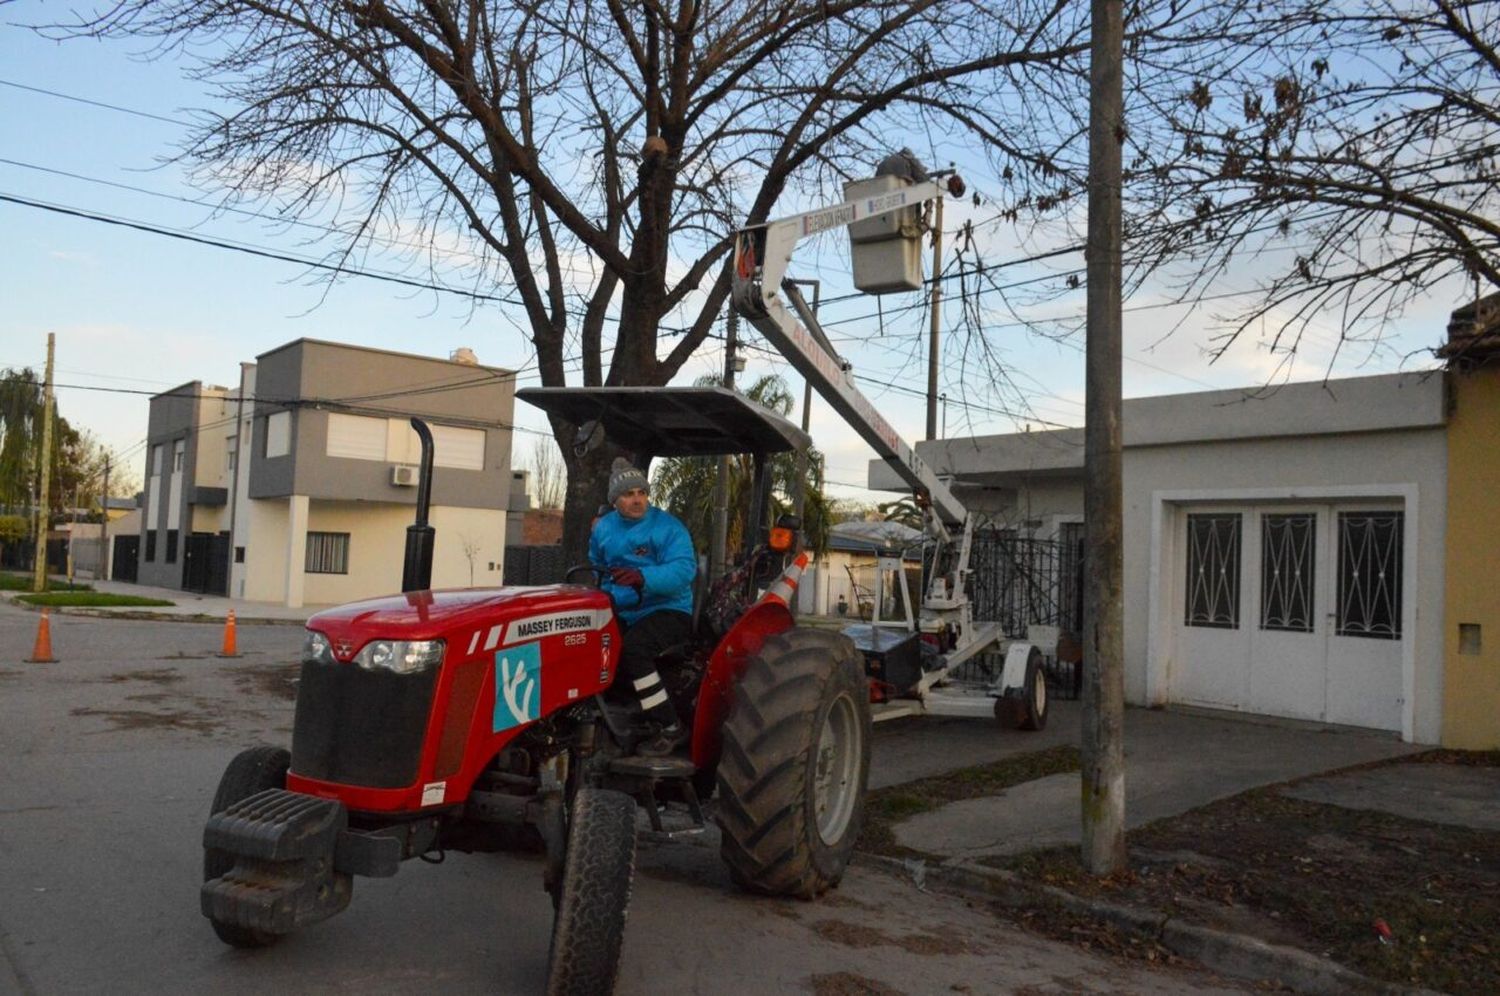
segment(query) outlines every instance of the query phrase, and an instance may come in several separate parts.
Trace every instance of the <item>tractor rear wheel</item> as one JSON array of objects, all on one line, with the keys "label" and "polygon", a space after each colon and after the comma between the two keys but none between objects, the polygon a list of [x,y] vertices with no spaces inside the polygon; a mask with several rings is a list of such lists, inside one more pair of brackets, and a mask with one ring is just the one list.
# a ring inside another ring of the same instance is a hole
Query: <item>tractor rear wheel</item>
[{"label": "tractor rear wheel", "polygon": [[546,993],[550,996],[603,996],[614,991],[635,862],[635,801],[623,792],[581,786],[573,801],[561,888],[553,926]]},{"label": "tractor rear wheel", "polygon": [[870,758],[871,720],[863,659],[847,637],[825,630],[795,628],[767,639],[759,653],[750,659],[735,688],[723,730],[723,747],[718,770],[718,819],[722,832],[721,855],[738,886],[757,893],[812,898],[838,884],[849,862],[861,825]]},{"label": "tractor rear wheel", "polygon": [[[222,776],[211,805],[211,815],[216,814],[245,799],[267,789],[284,788],[290,760],[289,752],[282,748],[260,745],[243,750],[232,759]],[[255,948],[268,946],[277,940],[277,935],[209,918],[213,929],[223,942],[239,948]],[[234,858],[229,852],[205,848],[203,865],[205,882],[222,876],[234,867]]]}]

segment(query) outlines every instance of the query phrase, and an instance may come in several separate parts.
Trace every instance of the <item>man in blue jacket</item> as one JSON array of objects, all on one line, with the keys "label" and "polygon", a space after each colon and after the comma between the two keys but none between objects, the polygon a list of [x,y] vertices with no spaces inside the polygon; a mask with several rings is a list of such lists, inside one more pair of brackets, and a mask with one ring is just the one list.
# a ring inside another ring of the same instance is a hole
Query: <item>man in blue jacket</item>
[{"label": "man in blue jacket", "polygon": [[656,734],[638,747],[640,755],[668,756],[689,737],[664,687],[654,659],[663,651],[691,638],[692,584],[698,567],[692,541],[684,525],[670,513],[649,504],[647,479],[643,471],[618,458],[612,468],[607,495],[613,510],[596,520],[590,537],[589,562],[607,569],[610,578],[601,585],[613,600],[624,631],[621,668],[639,698],[643,714],[656,727]]}]

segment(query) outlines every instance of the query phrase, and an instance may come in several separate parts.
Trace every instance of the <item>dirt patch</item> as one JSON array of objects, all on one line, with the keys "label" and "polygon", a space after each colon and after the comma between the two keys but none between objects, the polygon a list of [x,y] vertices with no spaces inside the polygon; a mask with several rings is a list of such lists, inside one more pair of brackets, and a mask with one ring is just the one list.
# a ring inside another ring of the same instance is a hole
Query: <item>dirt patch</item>
[{"label": "dirt patch", "polygon": [[281,701],[295,702],[299,670],[295,666],[269,664],[237,667],[233,671],[233,680],[240,691],[249,694],[266,695]]},{"label": "dirt patch", "polygon": [[893,988],[876,980],[846,972],[811,976],[809,980],[814,996],[906,996],[904,991]]},{"label": "dirt patch", "polygon": [[849,908],[865,910],[878,910],[877,906],[836,892],[830,891],[819,899],[819,904],[833,908]]},{"label": "dirt patch", "polygon": [[147,703],[152,704],[158,704],[176,698],[173,694],[165,692],[152,692],[148,693],[141,693],[124,696],[126,701]]},{"label": "dirt patch", "polygon": [[937,809],[952,802],[995,795],[1007,788],[1051,775],[1080,770],[1080,761],[1077,747],[1065,745],[1044,750],[1008,757],[992,763],[959,769],[932,777],[872,791],[866,797],[864,823],[857,846],[858,850],[896,857],[931,858],[935,856],[896,844],[893,832],[894,825],[912,816]]},{"label": "dirt patch", "polygon": [[894,939],[894,943],[913,954],[928,956],[956,956],[970,953],[970,946],[955,938],[932,933],[918,933],[905,935]]},{"label": "dirt patch", "polygon": [[[1448,991],[1500,991],[1500,834],[1287,798],[1273,787],[1245,793],[1129,833],[1131,867],[1127,873],[1102,881],[1085,876],[1072,847],[990,862],[1035,880],[1192,921],[1303,948],[1381,980]],[[1098,947],[1117,948],[1122,941],[1097,925],[1088,926],[1049,911],[1036,914],[1028,924],[1054,936],[1080,933]],[[1494,764],[1493,758],[1442,753],[1420,759],[1427,763]]]},{"label": "dirt patch", "polygon": [[0,680],[10,679],[20,676],[22,672],[18,669],[0,668]]},{"label": "dirt patch", "polygon": [[929,956],[952,956],[970,953],[970,947],[960,940],[931,932],[915,933],[894,937],[876,928],[860,924],[852,924],[841,920],[829,919],[813,923],[810,928],[825,940],[845,946],[856,948],[868,948],[880,946],[896,946],[914,954]]},{"label": "dirt patch", "polygon": [[183,680],[183,676],[173,668],[159,668],[117,673],[108,675],[98,680],[107,683],[115,684],[133,681],[138,681],[159,684],[173,684]]},{"label": "dirt patch", "polygon": [[867,948],[891,944],[891,938],[876,928],[831,919],[819,921],[810,928],[823,939],[844,946],[856,948]]},{"label": "dirt patch", "polygon": [[114,730],[177,729],[190,731],[205,735],[210,735],[220,730],[222,724],[201,712],[171,711],[159,712],[125,709],[102,709],[87,707],[79,707],[70,710],[70,715],[81,717],[97,717],[105,719]]}]

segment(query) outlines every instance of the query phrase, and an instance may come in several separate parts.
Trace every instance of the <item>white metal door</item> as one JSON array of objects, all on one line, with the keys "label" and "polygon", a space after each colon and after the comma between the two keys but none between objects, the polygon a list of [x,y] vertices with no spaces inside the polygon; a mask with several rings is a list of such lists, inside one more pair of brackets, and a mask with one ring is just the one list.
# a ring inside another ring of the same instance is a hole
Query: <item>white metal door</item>
[{"label": "white metal door", "polygon": [[1327,534],[1327,508],[1326,507],[1259,507],[1249,510],[1251,548],[1247,554],[1247,600],[1254,605],[1247,628],[1250,632],[1249,694],[1245,704],[1247,711],[1312,720],[1323,720],[1326,708],[1326,629],[1318,615],[1318,581],[1326,556],[1320,556],[1320,547]]},{"label": "white metal door", "polygon": [[1177,617],[1170,673],[1170,695],[1173,701],[1280,716],[1385,729],[1400,730],[1401,706],[1403,516],[1393,504],[1265,504],[1185,506],[1177,518],[1174,598]]},{"label": "white metal door", "polygon": [[1173,570],[1178,579],[1175,602],[1178,622],[1171,673],[1172,698],[1180,702],[1230,709],[1242,709],[1248,699],[1251,645],[1243,611],[1243,593],[1245,589],[1245,509],[1241,507],[1189,507],[1177,518],[1177,549],[1182,551]]},{"label": "white metal door", "polygon": [[1404,548],[1404,514],[1397,503],[1376,506],[1348,504],[1334,507],[1331,518],[1330,555],[1325,585],[1329,595],[1324,621],[1329,632],[1327,660],[1328,722],[1400,731],[1403,705],[1402,670],[1403,644],[1408,635],[1403,632],[1403,601],[1416,593],[1403,592]]}]

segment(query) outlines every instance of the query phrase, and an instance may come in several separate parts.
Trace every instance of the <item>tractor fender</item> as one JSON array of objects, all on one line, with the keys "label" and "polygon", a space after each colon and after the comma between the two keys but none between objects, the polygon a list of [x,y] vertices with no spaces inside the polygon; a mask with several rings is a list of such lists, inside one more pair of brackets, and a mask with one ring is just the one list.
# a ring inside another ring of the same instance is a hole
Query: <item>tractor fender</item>
[{"label": "tractor fender", "polygon": [[1025,641],[1015,641],[1008,644],[998,686],[999,693],[1003,696],[1018,695],[1024,691],[1027,663],[1036,645]]},{"label": "tractor fender", "polygon": [[794,617],[784,602],[763,598],[745,612],[721,640],[711,655],[700,686],[694,718],[690,757],[698,770],[709,770],[716,763],[720,753],[722,724],[728,711],[735,683],[751,657],[758,653],[766,638],[790,629],[795,625]]}]

